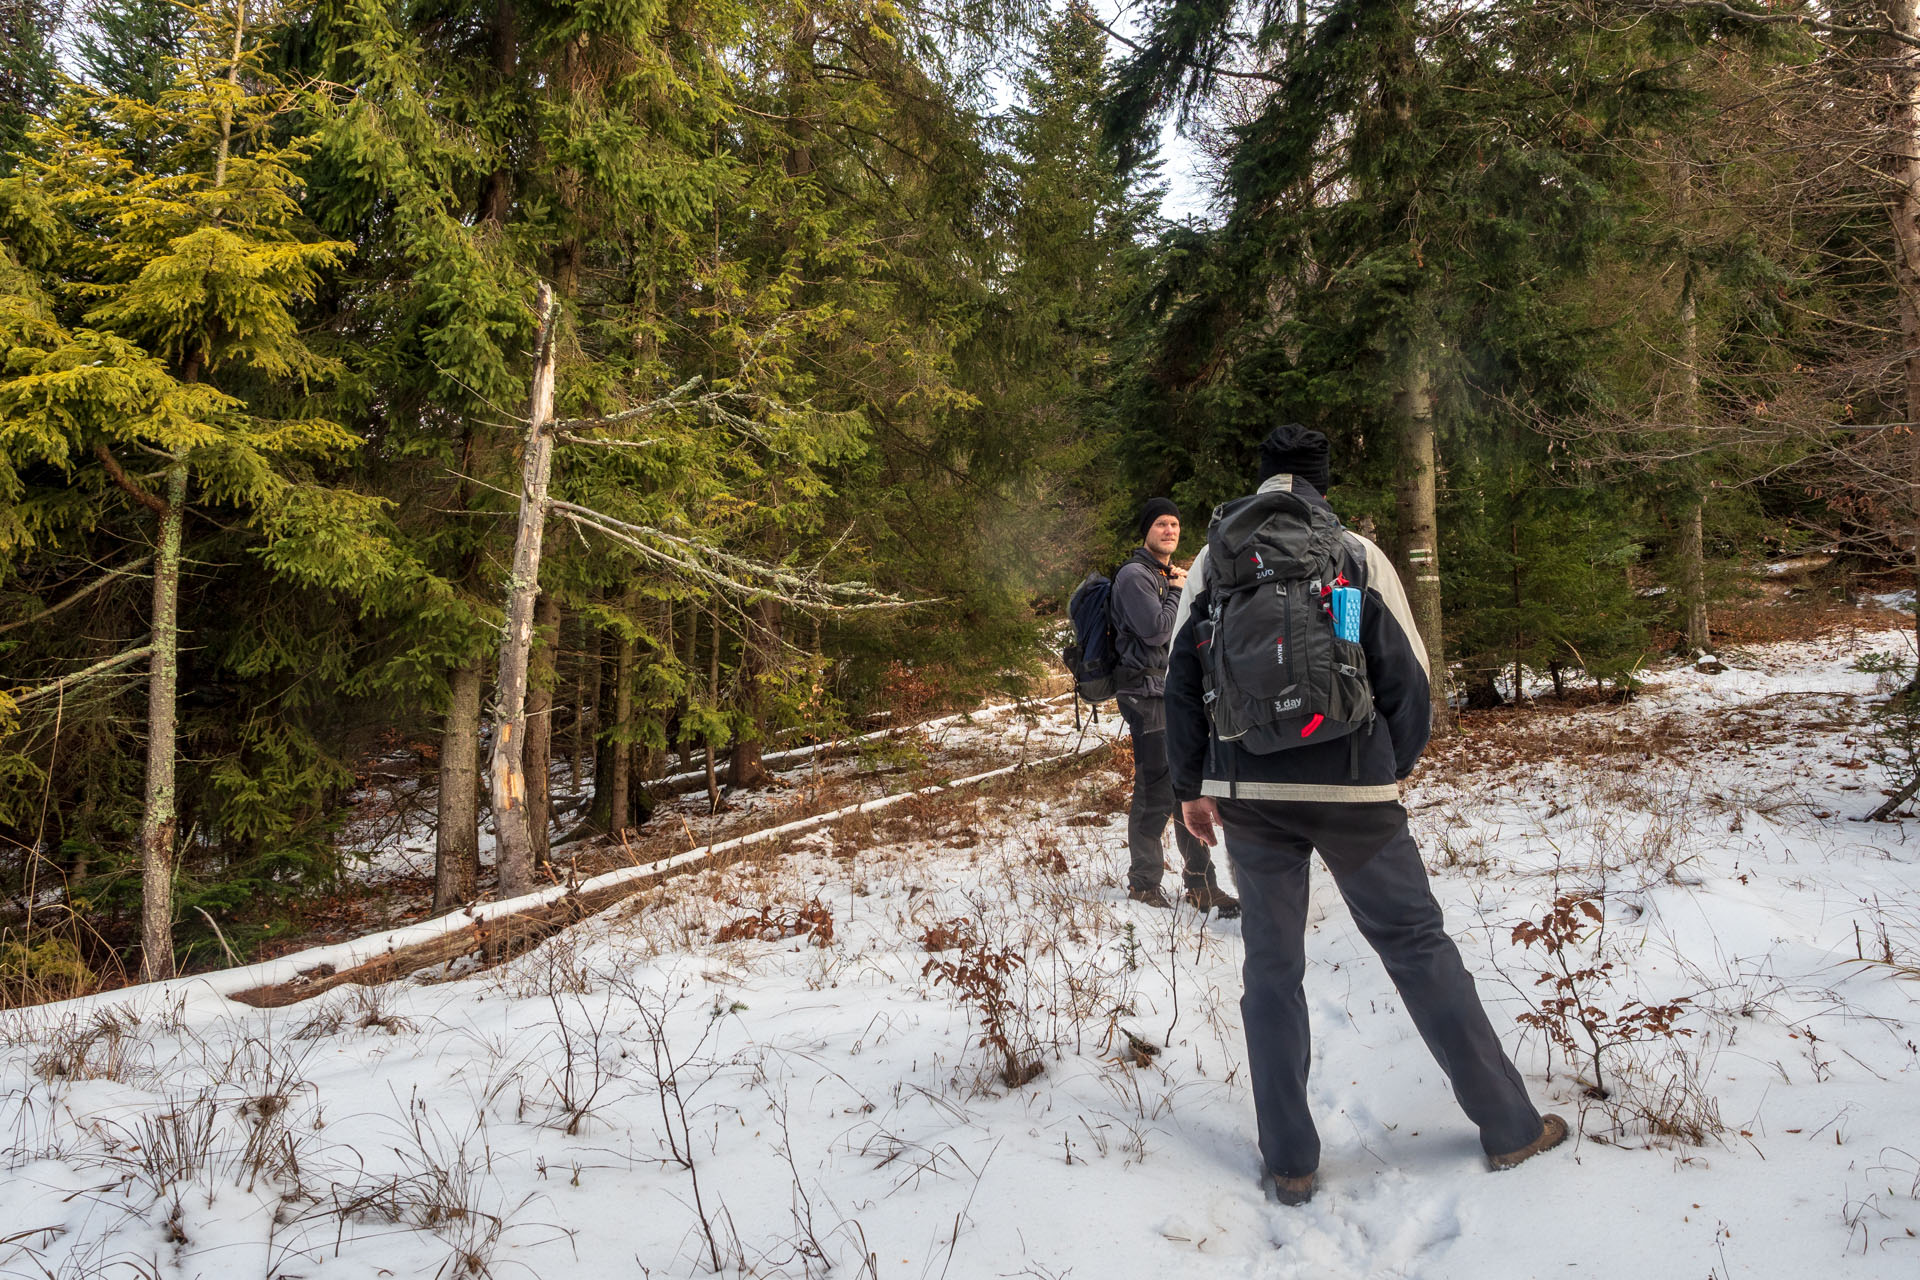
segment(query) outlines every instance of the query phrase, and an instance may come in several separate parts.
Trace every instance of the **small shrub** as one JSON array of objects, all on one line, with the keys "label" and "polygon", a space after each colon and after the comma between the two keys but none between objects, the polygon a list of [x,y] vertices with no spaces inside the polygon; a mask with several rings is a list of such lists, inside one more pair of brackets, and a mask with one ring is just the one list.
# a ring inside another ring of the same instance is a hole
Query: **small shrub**
[{"label": "small shrub", "polygon": [[[1523,921],[1513,927],[1512,940],[1527,948],[1540,947],[1548,962],[1534,984],[1550,988],[1552,994],[1536,1001],[1534,1010],[1518,1015],[1517,1021],[1542,1030],[1572,1063],[1591,1067],[1590,1097],[1608,1099],[1605,1071],[1608,1052],[1643,1041],[1693,1036],[1693,1030],[1675,1025],[1689,1003],[1684,997],[1656,1006],[1632,1000],[1611,1013],[1600,1003],[1602,990],[1611,987],[1613,963],[1600,957],[1605,923],[1604,901],[1592,895],[1568,894],[1556,898],[1547,914],[1539,921]],[[1576,946],[1592,938],[1593,958],[1583,964],[1574,958]]]},{"label": "small shrub", "polygon": [[969,937],[960,944],[958,959],[929,958],[921,973],[953,987],[963,1001],[979,1013],[982,1024],[981,1046],[994,1048],[1006,1062],[1001,1076],[1009,1088],[1017,1088],[1037,1077],[1045,1068],[1038,1056],[1026,1061],[1014,1042],[1018,1009],[1007,989],[1007,978],[1025,962],[1019,954],[1008,948],[992,948],[978,938]]},{"label": "small shrub", "polygon": [[[770,941],[809,934],[814,946],[830,947],[836,938],[832,911],[816,897],[798,908],[789,908],[767,903],[751,913],[724,924],[712,935],[715,942],[750,940]],[[733,898],[728,905],[739,906],[739,901]]]},{"label": "small shrub", "polygon": [[972,922],[967,917],[957,917],[926,926],[922,935],[922,943],[924,950],[930,953],[939,953],[957,949],[973,940]]}]

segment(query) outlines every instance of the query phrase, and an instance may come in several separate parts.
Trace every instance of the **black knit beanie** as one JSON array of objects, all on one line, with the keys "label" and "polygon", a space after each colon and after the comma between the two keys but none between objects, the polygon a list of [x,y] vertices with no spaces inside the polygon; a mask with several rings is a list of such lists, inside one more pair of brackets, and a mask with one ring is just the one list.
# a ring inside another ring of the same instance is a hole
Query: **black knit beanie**
[{"label": "black knit beanie", "polygon": [[1263,483],[1277,474],[1296,475],[1324,495],[1330,483],[1329,444],[1323,433],[1295,424],[1285,424],[1274,428],[1260,444],[1260,466],[1259,479]]},{"label": "black knit beanie", "polygon": [[1148,500],[1143,508],[1137,524],[1137,535],[1142,542],[1152,525],[1160,517],[1170,515],[1179,518],[1179,510],[1173,502],[1163,497],[1155,497]]}]

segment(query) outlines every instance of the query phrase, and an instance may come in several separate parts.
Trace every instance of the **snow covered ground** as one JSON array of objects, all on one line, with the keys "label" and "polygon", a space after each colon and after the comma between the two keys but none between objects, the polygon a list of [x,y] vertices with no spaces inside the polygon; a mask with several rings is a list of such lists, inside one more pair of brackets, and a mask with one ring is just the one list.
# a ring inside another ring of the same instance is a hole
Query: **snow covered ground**
[{"label": "snow covered ground", "polygon": [[[1854,822],[1882,799],[1863,718],[1880,676],[1855,669],[1860,653],[1906,649],[1905,635],[1885,632],[1722,655],[1725,673],[1667,672],[1636,703],[1486,718],[1419,775],[1407,798],[1449,920],[1538,1100],[1580,1121],[1582,1138],[1509,1174],[1487,1174],[1472,1134],[1323,873],[1317,879],[1308,989],[1315,1023],[1314,1104],[1325,1144],[1321,1193],[1299,1210],[1269,1203],[1260,1185],[1238,1012],[1239,926],[1129,904],[1123,896],[1124,785],[1099,769],[897,806],[861,830],[818,831],[781,855],[674,880],[493,970],[345,991],[278,1011],[245,1010],[193,980],[0,1018],[0,1273],[36,1276],[629,1276],[1154,1277],[1914,1276],[1920,1267],[1920,979],[1920,878],[1920,825]],[[1563,971],[1602,1032],[1597,1066],[1579,1027],[1574,1056],[1520,1019],[1554,994],[1541,972]],[[1557,899],[1581,926],[1560,957],[1514,941],[1514,925],[1545,920]],[[1668,1036],[1634,1014],[1680,1001]],[[1012,1088],[1004,1074],[1038,1061],[1042,1073]]]}]

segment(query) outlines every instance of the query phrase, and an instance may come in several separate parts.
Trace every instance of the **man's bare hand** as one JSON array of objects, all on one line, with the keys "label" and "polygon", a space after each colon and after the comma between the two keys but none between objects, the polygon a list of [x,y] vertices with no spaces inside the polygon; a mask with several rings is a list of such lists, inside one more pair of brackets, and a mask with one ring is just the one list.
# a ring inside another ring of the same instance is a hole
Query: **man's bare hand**
[{"label": "man's bare hand", "polygon": [[1183,587],[1187,577],[1187,570],[1177,565],[1169,565],[1168,574],[1171,585],[1177,588]]},{"label": "man's bare hand", "polygon": [[1216,800],[1211,797],[1203,797],[1197,800],[1183,801],[1181,805],[1181,821],[1190,833],[1204,845],[1213,848],[1219,841],[1219,814]]}]

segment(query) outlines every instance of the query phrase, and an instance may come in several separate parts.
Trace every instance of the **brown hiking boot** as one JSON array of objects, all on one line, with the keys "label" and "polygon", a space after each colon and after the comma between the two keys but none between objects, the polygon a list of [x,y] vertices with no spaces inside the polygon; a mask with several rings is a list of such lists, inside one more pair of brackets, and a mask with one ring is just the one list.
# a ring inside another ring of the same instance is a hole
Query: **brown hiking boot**
[{"label": "brown hiking boot", "polygon": [[1303,1205],[1311,1199],[1316,1186],[1316,1174],[1309,1173],[1298,1177],[1289,1177],[1273,1174],[1271,1180],[1275,1194],[1280,1204],[1291,1207]]},{"label": "brown hiking boot", "polygon": [[1221,919],[1236,919],[1242,913],[1239,900],[1216,885],[1202,885],[1187,889],[1186,900],[1203,913],[1215,909]]},{"label": "brown hiking boot", "polygon": [[1173,905],[1159,886],[1129,889],[1128,896],[1129,900],[1161,909],[1171,910]]},{"label": "brown hiking boot", "polygon": [[1557,1114],[1548,1114],[1543,1117],[1543,1131],[1534,1141],[1514,1151],[1502,1154],[1489,1154],[1488,1159],[1492,1171],[1501,1171],[1513,1168],[1533,1156],[1556,1147],[1567,1138],[1569,1130],[1567,1122]]}]

